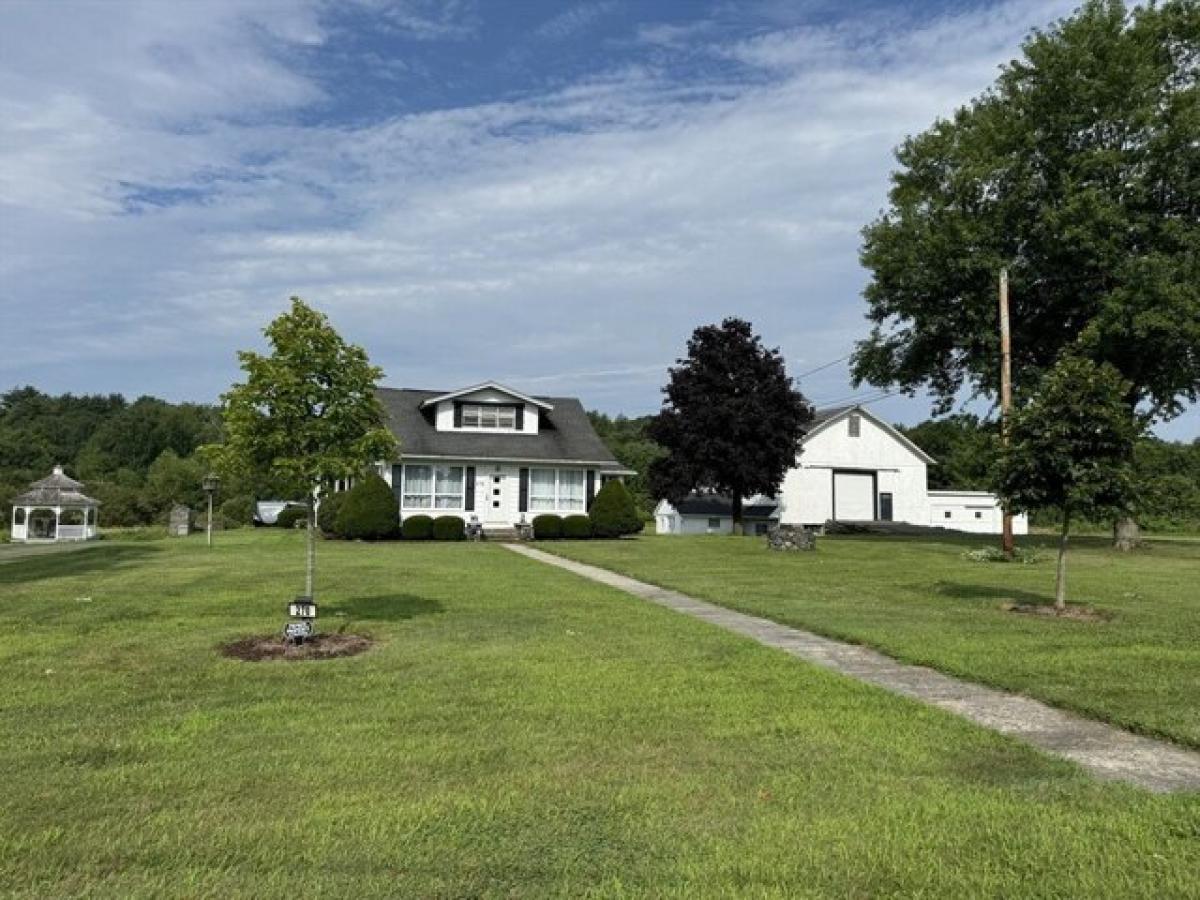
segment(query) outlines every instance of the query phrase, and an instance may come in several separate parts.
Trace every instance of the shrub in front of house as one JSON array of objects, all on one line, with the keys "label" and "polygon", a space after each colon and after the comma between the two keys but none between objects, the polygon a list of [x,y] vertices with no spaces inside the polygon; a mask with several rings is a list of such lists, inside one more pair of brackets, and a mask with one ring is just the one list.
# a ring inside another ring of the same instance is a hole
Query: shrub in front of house
[{"label": "shrub in front of house", "polygon": [[638,533],[644,528],[644,523],[639,515],[633,498],[623,483],[617,480],[609,480],[600,490],[595,497],[589,514],[593,525],[593,536],[601,538],[615,538],[625,535]]},{"label": "shrub in front of house", "polygon": [[433,536],[433,519],[427,515],[419,514],[410,516],[404,519],[402,525],[402,537],[406,540],[430,540]]},{"label": "shrub in front of house", "polygon": [[253,524],[255,512],[255,504],[253,498],[246,496],[226,498],[220,505],[219,511],[227,528],[235,528],[248,526]]},{"label": "shrub in front of house", "polygon": [[357,480],[353,488],[345,494],[335,521],[335,532],[345,539],[370,540],[382,540],[396,537],[399,531],[399,517],[398,504],[390,486],[377,474],[371,473]]},{"label": "shrub in front of house", "polygon": [[280,528],[291,529],[302,527],[306,524],[307,516],[307,511],[305,507],[301,506],[289,506],[280,511],[276,519],[275,526]]},{"label": "shrub in front of house", "polygon": [[347,492],[334,492],[330,491],[322,496],[320,502],[317,514],[317,526],[325,537],[340,537],[337,527],[337,519],[346,497]]},{"label": "shrub in front of house", "polygon": [[558,539],[563,536],[563,520],[561,516],[554,514],[542,514],[535,517],[532,522],[535,540],[549,540]]},{"label": "shrub in front of house", "polygon": [[432,520],[432,531],[433,539],[441,541],[457,541],[465,539],[465,522],[461,517],[453,515],[443,515]]},{"label": "shrub in front of house", "polygon": [[593,536],[593,526],[591,518],[587,515],[576,514],[567,516],[563,520],[562,534],[565,539],[587,539]]}]

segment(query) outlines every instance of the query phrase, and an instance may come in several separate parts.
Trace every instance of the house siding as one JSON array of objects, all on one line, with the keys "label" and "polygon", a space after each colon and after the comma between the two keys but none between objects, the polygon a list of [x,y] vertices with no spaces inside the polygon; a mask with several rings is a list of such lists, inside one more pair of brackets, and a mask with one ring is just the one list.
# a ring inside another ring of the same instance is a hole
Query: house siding
[{"label": "house siding", "polygon": [[[392,488],[398,504],[401,519],[414,515],[458,515],[468,519],[474,514],[484,526],[509,527],[521,520],[522,513],[519,508],[520,469],[552,469],[582,472],[586,484],[587,471],[595,466],[564,463],[514,463],[483,460],[452,460],[415,456],[403,458],[385,469],[384,476]],[[403,505],[403,485],[396,480],[403,479],[403,465],[452,465],[475,470],[474,485],[475,509],[465,509],[466,498],[471,492],[465,483],[466,475],[464,471],[464,507],[454,508],[408,507]],[[527,521],[542,513],[565,515],[585,513],[586,509],[568,509],[560,505],[552,510],[529,510],[523,514]]]},{"label": "house siding", "polygon": [[860,437],[849,437],[849,418],[839,419],[809,437],[805,442],[796,467],[788,472],[781,487],[781,522],[788,524],[816,525],[835,518],[833,481],[835,472],[874,473],[876,480],[876,511],[879,493],[892,494],[894,520],[922,524],[929,522],[926,461],[865,415],[860,421]]}]

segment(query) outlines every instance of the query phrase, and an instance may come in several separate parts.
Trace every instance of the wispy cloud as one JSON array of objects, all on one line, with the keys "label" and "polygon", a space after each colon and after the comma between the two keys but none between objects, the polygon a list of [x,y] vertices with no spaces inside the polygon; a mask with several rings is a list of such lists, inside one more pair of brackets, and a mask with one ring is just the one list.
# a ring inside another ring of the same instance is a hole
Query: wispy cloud
[{"label": "wispy cloud", "polygon": [[589,28],[598,20],[614,11],[617,7],[615,0],[594,0],[594,2],[579,3],[566,9],[542,23],[535,31],[536,36],[549,40],[563,40]]},{"label": "wispy cloud", "polygon": [[[748,38],[707,26],[630,30],[651,50],[538,92],[340,125],[313,114],[336,101],[335,86],[318,80],[312,60],[341,39],[324,3],[212,2],[203,4],[85,5],[64,25],[41,5],[6,6],[0,13],[0,331],[9,336],[0,381],[213,398],[233,376],[233,349],[256,342],[258,329],[296,292],[312,299],[386,368],[391,384],[451,385],[500,377],[550,392],[565,390],[611,410],[644,411],[658,402],[658,383],[694,325],[734,313],[749,317],[800,371],[842,355],[863,332],[857,233],[884,202],[893,145],[986,87],[1028,28],[1066,10],[1068,3],[1018,0],[927,21],[865,16],[853,24],[776,28]],[[479,36],[476,8],[363,1],[362,14],[425,41]],[[568,34],[606,12],[601,4],[567,9],[549,33]],[[844,366],[816,375],[811,389],[845,393]],[[712,62],[680,70],[671,53]]]}]

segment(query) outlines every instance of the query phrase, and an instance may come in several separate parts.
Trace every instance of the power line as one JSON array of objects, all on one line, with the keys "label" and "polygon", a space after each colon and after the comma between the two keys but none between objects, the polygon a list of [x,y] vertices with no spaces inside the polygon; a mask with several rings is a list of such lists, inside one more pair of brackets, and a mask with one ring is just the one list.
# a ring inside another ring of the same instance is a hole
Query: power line
[{"label": "power line", "polygon": [[821,400],[814,399],[813,402],[825,405],[832,405],[844,403],[854,403],[861,405],[877,402],[903,392],[899,390],[888,391],[876,390],[875,391],[861,392],[834,398],[829,398]]},{"label": "power line", "polygon": [[800,379],[824,370],[845,361],[849,360],[853,354],[853,351],[839,358],[812,369],[794,376],[795,378]]}]

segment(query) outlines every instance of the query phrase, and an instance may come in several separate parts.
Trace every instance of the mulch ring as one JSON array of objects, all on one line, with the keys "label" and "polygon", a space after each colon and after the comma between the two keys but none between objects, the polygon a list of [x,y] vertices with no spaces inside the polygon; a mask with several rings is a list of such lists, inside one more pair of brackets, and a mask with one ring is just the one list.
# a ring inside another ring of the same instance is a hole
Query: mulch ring
[{"label": "mulch ring", "polygon": [[247,661],[280,660],[291,661],[318,660],[357,655],[366,651],[375,643],[372,639],[363,635],[334,633],[317,635],[302,644],[294,644],[286,641],[278,634],[243,638],[222,644],[219,649],[224,656]]},{"label": "mulch ring", "polygon": [[1002,605],[1001,609],[1015,613],[1059,619],[1096,623],[1103,623],[1112,620],[1113,616],[1111,612],[1100,610],[1087,606],[1068,605],[1064,610],[1058,611],[1052,605],[1010,602]]}]

